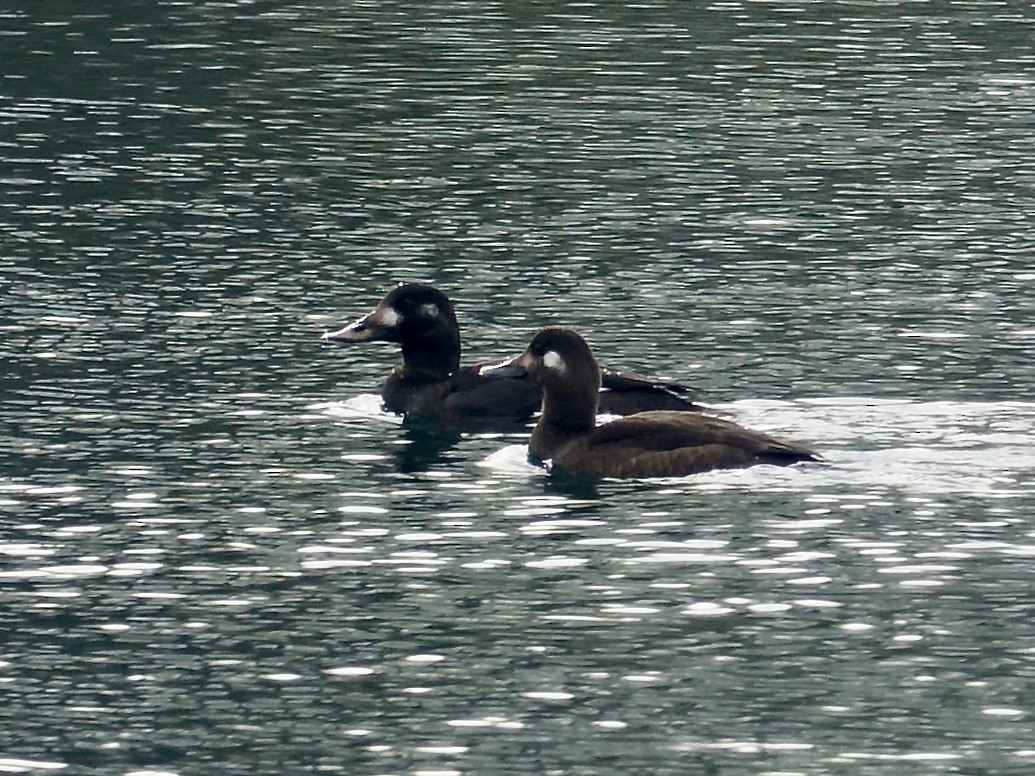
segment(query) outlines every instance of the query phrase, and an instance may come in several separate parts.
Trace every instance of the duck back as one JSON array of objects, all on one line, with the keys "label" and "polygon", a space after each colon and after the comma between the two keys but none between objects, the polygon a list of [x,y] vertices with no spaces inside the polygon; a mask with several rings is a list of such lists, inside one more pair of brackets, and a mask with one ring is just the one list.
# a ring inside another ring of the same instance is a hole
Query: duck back
[{"label": "duck back", "polygon": [[[534,455],[564,467],[604,477],[659,477],[682,476],[716,469],[745,467],[763,463],[783,465],[818,459],[809,449],[740,426],[731,422],[697,413],[659,411],[642,413],[604,424],[585,434],[569,435],[567,439],[553,439],[552,449],[531,450]],[[543,433],[539,438],[546,441],[548,434]]]}]

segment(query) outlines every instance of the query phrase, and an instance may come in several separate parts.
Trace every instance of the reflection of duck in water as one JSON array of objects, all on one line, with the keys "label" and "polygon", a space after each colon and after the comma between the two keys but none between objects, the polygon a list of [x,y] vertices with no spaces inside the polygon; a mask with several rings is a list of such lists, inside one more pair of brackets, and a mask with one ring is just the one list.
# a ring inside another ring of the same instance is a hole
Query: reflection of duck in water
[{"label": "reflection of duck in water", "polygon": [[458,426],[435,423],[422,418],[411,419],[407,417],[402,426],[402,444],[393,445],[393,453],[398,471],[402,473],[424,472],[443,462],[444,456],[462,440],[462,431]]},{"label": "reflection of duck in water", "polygon": [[[389,341],[400,343],[404,362],[393,369],[382,388],[381,395],[387,409],[394,412],[444,421],[525,421],[541,407],[542,391],[536,383],[521,376],[491,379],[480,374],[480,365],[460,367],[461,340],[454,309],[445,294],[426,284],[403,283],[391,290],[369,314],[339,331],[323,334],[324,339],[341,342]],[[647,410],[693,411],[699,409],[688,397],[689,390],[679,384],[655,382],[637,376],[604,370],[598,410],[609,414],[627,414]]]},{"label": "reflection of duck in water", "polygon": [[576,333],[567,329],[549,328],[539,331],[523,354],[506,363],[482,369],[482,376],[510,379],[518,375],[528,375],[544,389],[542,413],[529,441],[529,453],[534,458],[593,476],[632,478],[681,476],[715,469],[741,468],[764,463],[782,465],[818,459],[810,450],[740,426],[734,423],[698,413],[658,411],[641,413],[596,426],[597,396],[601,379],[599,367],[587,343]]}]

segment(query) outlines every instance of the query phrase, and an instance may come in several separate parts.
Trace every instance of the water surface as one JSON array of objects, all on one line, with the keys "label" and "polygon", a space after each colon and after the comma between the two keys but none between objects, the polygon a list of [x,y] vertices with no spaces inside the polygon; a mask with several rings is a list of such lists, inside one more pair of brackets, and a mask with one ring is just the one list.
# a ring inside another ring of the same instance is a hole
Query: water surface
[{"label": "water surface", "polygon": [[[1028,2],[751,2],[602,4],[299,2],[13,3],[1,11],[0,122],[0,396],[0,770],[17,773],[597,773],[1028,774],[1035,759],[1031,660],[1035,413],[1031,126],[1035,98]],[[468,361],[514,354],[546,323],[578,327],[609,365],[691,383],[723,416],[815,446],[824,464],[715,473],[661,482],[584,482],[528,465],[521,433],[453,433],[383,414],[375,393],[396,356],[390,347],[342,347],[319,341],[321,332],[363,313],[402,279],[437,283],[458,306]]]}]

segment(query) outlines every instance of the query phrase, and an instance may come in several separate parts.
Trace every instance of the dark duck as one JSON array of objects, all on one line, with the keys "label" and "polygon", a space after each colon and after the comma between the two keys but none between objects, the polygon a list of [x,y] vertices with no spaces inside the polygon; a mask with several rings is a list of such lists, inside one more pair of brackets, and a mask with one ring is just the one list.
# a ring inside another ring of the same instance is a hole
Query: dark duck
[{"label": "dark duck", "polygon": [[544,389],[542,412],[529,441],[529,456],[571,470],[598,477],[639,478],[684,476],[715,469],[743,468],[758,464],[786,465],[819,459],[813,452],[798,444],[786,442],[728,421],[695,412],[648,411],[596,426],[597,397],[602,374],[587,342],[574,331],[558,328],[540,330],[523,353],[507,363],[482,368],[483,377],[509,379],[526,374]]},{"label": "dark duck", "polygon": [[[532,416],[542,405],[542,390],[534,381],[523,376],[490,378],[480,375],[482,364],[460,367],[461,339],[455,311],[447,296],[432,286],[418,283],[402,283],[391,290],[370,313],[339,331],[323,334],[324,339],[339,342],[387,341],[400,344],[403,363],[394,368],[383,385],[381,395],[385,408],[393,412],[445,421],[523,421]],[[656,382],[636,376],[604,369],[603,382],[597,404],[600,412],[622,415],[648,410],[693,411],[699,409],[688,397],[689,389],[674,383]]]}]

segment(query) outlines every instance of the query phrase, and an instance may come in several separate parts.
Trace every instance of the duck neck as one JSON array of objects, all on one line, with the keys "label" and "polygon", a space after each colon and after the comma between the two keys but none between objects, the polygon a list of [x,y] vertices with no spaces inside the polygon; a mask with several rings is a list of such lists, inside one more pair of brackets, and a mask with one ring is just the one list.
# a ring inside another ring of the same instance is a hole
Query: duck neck
[{"label": "duck neck", "polygon": [[553,385],[544,387],[541,423],[559,430],[576,433],[588,432],[594,428],[599,396],[599,381],[597,383],[583,388]]},{"label": "duck neck", "polygon": [[459,332],[441,332],[426,335],[419,338],[409,339],[402,343],[403,369],[408,375],[424,379],[442,379],[459,370],[461,349]]},{"label": "duck neck", "polygon": [[546,394],[543,403],[541,421],[555,428],[575,432],[585,432],[593,429],[595,425],[596,405],[596,400],[587,403],[584,398],[580,401],[569,401],[564,397],[551,396]]},{"label": "duck neck", "polygon": [[533,457],[543,461],[552,459],[557,451],[572,440],[589,433],[595,426],[596,397],[559,396],[555,392],[545,394],[540,418],[531,436],[529,443],[529,451]]}]

